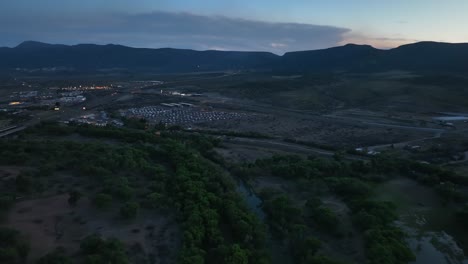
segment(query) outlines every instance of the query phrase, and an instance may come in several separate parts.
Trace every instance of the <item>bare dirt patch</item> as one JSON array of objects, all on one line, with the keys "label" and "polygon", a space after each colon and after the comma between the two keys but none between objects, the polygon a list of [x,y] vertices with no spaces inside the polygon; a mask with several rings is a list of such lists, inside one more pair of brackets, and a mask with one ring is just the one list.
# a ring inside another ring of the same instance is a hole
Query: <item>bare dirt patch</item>
[{"label": "bare dirt patch", "polygon": [[226,148],[215,148],[218,154],[219,154],[225,159],[230,162],[235,162],[233,163],[242,162],[253,162],[258,159],[270,158],[275,154],[287,154],[284,152],[253,146],[235,145],[237,144],[222,143]]},{"label": "bare dirt patch", "polygon": [[285,189],[287,184],[288,183],[284,180],[278,177],[274,177],[260,176],[261,177],[256,177],[254,183],[255,189],[261,190],[264,189],[274,189],[280,191],[286,191]]},{"label": "bare dirt patch", "polygon": [[5,225],[18,230],[30,240],[31,250],[29,258],[29,263],[60,246],[66,248],[68,253],[72,255],[78,253],[80,242],[87,236],[93,234],[99,234],[106,238],[113,237],[120,240],[132,249],[134,254],[143,254],[146,258],[153,259],[155,263],[170,263],[179,244],[179,230],[172,219],[152,212],[141,212],[137,218],[131,221],[123,221],[118,215],[118,208],[113,208],[103,212],[94,208],[88,199],[84,198],[78,202],[77,207],[70,207],[67,201],[69,195],[58,195],[53,197],[18,202],[11,211]]},{"label": "bare dirt patch", "polygon": [[290,138],[338,147],[358,147],[392,143],[422,138],[433,134],[417,131],[412,131],[404,130],[393,127],[387,127],[375,126],[354,121],[327,118],[310,116],[302,118],[295,115],[288,115],[267,116],[264,118],[256,120],[233,120],[229,122],[215,121],[208,123],[200,124],[202,128],[228,130],[243,132],[256,132],[270,135],[281,138]]},{"label": "bare dirt patch", "polygon": [[0,180],[7,180],[16,178],[20,173],[23,169],[24,168],[12,166],[0,166]]}]

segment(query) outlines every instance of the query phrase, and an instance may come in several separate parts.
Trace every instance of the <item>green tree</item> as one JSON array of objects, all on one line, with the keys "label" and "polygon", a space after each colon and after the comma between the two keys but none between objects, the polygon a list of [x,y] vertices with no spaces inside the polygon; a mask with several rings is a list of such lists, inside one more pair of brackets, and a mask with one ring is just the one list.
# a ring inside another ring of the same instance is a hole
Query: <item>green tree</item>
[{"label": "green tree", "polygon": [[306,262],[304,263],[311,264],[340,264],[341,262],[331,259],[329,257],[321,255],[313,257]]},{"label": "green tree", "polygon": [[158,208],[165,207],[164,200],[164,196],[156,192],[154,192],[146,196],[146,203],[148,207],[153,208]]},{"label": "green tree", "polygon": [[312,218],[314,222],[315,222],[317,226],[329,232],[336,233],[339,225],[339,220],[335,213],[330,209],[325,207],[318,207],[313,213]]},{"label": "green tree", "polygon": [[316,252],[320,249],[321,245],[321,244],[320,240],[310,237],[304,238],[306,239],[296,237],[291,242],[290,246],[292,254],[293,257],[296,263],[307,263],[315,256]]},{"label": "green tree", "polygon": [[119,240],[111,238],[112,239],[103,239],[97,235],[91,235],[84,239],[80,245],[81,252],[85,259],[85,264],[105,264],[109,263],[116,264],[126,264],[130,263],[126,254],[125,249],[123,245]]},{"label": "green tree", "polygon": [[248,255],[247,251],[241,248],[240,245],[236,244],[235,244],[231,246],[228,256],[226,258],[224,263],[229,264],[248,264]]},{"label": "green tree", "polygon": [[64,248],[60,247],[40,258],[36,261],[36,264],[68,264],[72,263],[71,259],[67,256],[66,257],[66,252]]}]

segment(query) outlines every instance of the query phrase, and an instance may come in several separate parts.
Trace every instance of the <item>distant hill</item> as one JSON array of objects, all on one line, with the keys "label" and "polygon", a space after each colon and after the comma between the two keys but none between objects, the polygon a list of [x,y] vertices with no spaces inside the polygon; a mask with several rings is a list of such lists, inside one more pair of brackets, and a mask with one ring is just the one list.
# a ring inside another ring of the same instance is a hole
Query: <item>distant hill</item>
[{"label": "distant hill", "polygon": [[386,52],[384,57],[379,59],[380,67],[393,68],[400,68],[412,71],[445,71],[468,72],[468,43],[460,43],[456,44],[432,42],[420,42],[414,44],[404,45]]},{"label": "distant hill", "polygon": [[27,41],[13,48],[0,48],[0,69],[9,70],[17,68],[30,69],[59,67],[78,71],[83,70],[90,71],[103,69],[150,70],[157,72],[184,72],[226,70],[264,70],[287,71],[312,71],[325,72],[336,71],[369,72],[392,70],[420,71],[429,72],[468,72],[468,44],[455,44],[431,42],[421,42],[402,46],[388,50],[380,50],[367,45],[360,45],[350,44],[343,46],[319,50],[292,52],[287,53],[281,56],[266,52],[207,51],[199,51],[167,48],[157,49],[133,48],[117,45],[105,45],[83,44],[70,46],[66,45],[55,45],[31,41]]},{"label": "distant hill", "polygon": [[200,51],[166,48],[158,49],[132,48],[119,45],[105,45],[83,44],[70,46],[64,45],[54,45],[37,42],[27,41],[14,48],[0,48],[0,69],[25,68],[29,69],[55,67],[72,68],[76,70],[110,69],[115,68],[135,70],[142,69],[149,69],[161,72],[179,72],[202,71],[238,69],[260,69],[275,64],[279,56],[266,52],[246,52],[224,51]]},{"label": "distant hill", "polygon": [[319,71],[344,71],[364,69],[368,69],[368,67],[375,63],[376,58],[385,53],[385,51],[373,48],[372,46],[366,45],[347,44],[347,45],[339,47],[335,47],[327,49],[307,51],[290,52],[283,55],[282,62],[278,67],[283,70],[302,71],[300,70]]},{"label": "distant hill", "polygon": [[286,53],[283,57],[282,64],[282,69],[321,71],[360,71],[369,72],[393,70],[400,70],[420,72],[468,72],[468,43],[452,44],[448,43],[426,42],[417,43],[405,45],[389,50],[381,50],[365,45],[359,45],[349,44],[344,46],[320,50],[295,52]]}]

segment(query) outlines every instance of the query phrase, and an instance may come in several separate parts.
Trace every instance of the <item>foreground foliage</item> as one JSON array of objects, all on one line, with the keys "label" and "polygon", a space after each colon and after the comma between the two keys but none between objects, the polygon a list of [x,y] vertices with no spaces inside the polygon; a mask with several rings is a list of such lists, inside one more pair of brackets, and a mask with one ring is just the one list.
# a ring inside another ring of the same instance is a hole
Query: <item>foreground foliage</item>
[{"label": "foreground foliage", "polygon": [[[40,193],[38,186],[42,185],[47,186],[56,173],[71,173],[76,181],[93,188],[75,189],[68,191],[70,206],[75,206],[83,195],[90,196],[93,203],[98,209],[113,211],[117,204],[120,217],[131,221],[141,210],[164,210],[168,213],[175,215],[182,232],[182,245],[178,255],[178,263],[269,263],[269,258],[264,249],[265,233],[262,223],[247,208],[243,200],[236,192],[234,182],[215,165],[203,156],[210,156],[210,151],[218,141],[200,135],[171,132],[158,136],[150,132],[125,129],[88,127],[84,126],[65,126],[49,123],[45,123],[27,131],[17,140],[0,140],[0,164],[23,166],[33,168],[14,182],[8,182],[7,186],[14,186],[13,197],[21,193],[27,196],[32,196]],[[116,240],[106,240],[96,236],[90,236],[81,245],[80,255],[84,257],[86,263],[129,263],[123,244]],[[44,263],[60,261],[65,254],[63,250],[56,250],[44,256],[40,261]],[[102,141],[74,140],[65,139],[71,135],[78,135],[82,137],[103,139]],[[10,204],[8,196],[2,197],[1,204],[7,211]],[[47,140],[52,135],[55,140]]]}]

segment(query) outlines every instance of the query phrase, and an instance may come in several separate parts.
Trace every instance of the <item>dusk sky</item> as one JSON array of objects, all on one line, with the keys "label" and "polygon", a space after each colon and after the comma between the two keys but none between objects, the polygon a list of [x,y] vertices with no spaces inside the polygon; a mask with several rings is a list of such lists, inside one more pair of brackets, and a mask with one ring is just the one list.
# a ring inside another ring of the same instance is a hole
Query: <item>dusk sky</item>
[{"label": "dusk sky", "polygon": [[213,0],[75,0],[0,0],[0,46],[12,47],[26,40],[32,40],[54,43],[70,44],[87,43],[105,44],[110,43],[139,47],[159,48],[163,47],[186,48],[201,50],[211,49],[228,50],[254,50],[269,51],[281,54],[287,51],[325,48],[350,43],[369,44],[379,48],[389,48],[418,41],[468,42],[468,0],[460,0],[291,0],[287,1],[271,0],[237,0],[233,1]]}]

